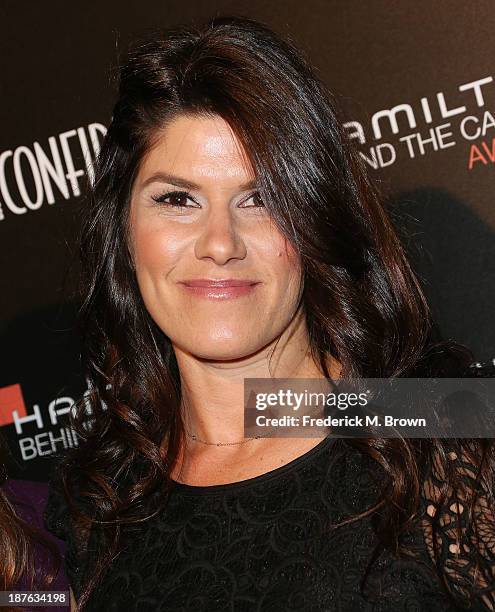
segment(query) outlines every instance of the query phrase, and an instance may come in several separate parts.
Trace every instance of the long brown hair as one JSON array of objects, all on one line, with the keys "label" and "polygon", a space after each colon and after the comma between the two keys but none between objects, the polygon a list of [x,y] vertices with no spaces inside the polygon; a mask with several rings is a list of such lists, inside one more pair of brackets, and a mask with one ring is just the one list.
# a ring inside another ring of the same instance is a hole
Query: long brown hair
[{"label": "long brown hair", "polygon": [[[245,18],[219,17],[204,25],[155,32],[132,45],[120,68],[118,100],[95,169],[95,177],[84,213],[80,244],[82,271],[80,321],[83,369],[91,390],[81,403],[73,425],[83,441],[65,461],[65,482],[76,528],[84,535],[91,526],[103,538],[97,567],[77,596],[82,608],[118,552],[121,524],[144,520],[166,504],[170,471],[176,460],[183,434],[180,410],[181,393],[179,371],[171,343],[146,310],[134,275],[129,249],[129,202],[132,185],[143,155],[166,122],[181,112],[219,115],[229,123],[251,159],[263,200],[276,224],[299,252],[304,270],[303,304],[313,355],[327,378],[327,356],[333,355],[342,365],[341,377],[440,376],[446,362],[462,368],[474,359],[469,350],[453,342],[434,343],[428,306],[379,195],[354,147],[346,138],[334,100],[301,53],[262,24]],[[377,528],[381,544],[398,550],[398,536],[410,526],[418,510],[424,466],[435,457],[445,462],[447,451],[443,441],[395,439],[345,440],[380,463],[388,476],[383,488],[381,521]],[[480,468],[478,477],[493,484],[493,445],[481,439],[465,449]],[[446,473],[446,485],[455,484],[455,474]],[[87,427],[89,405],[91,427]]]},{"label": "long brown hair", "polygon": [[[16,501],[8,493],[8,488],[4,489],[4,485],[8,483],[7,464],[10,455],[5,441],[0,435],[0,590],[8,591],[18,589],[21,584],[29,590],[48,590],[53,583],[61,566],[61,556],[55,544],[38,528],[30,524],[21,518],[16,507]],[[12,610],[22,610],[18,606]],[[8,610],[12,608],[1,608]]]}]

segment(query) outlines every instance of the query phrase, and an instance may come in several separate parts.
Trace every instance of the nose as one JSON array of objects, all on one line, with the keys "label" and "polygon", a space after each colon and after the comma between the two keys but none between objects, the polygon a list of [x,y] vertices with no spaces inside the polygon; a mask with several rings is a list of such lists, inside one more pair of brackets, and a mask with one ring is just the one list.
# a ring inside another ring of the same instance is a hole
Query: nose
[{"label": "nose", "polygon": [[232,259],[243,259],[246,255],[246,246],[229,208],[219,207],[216,209],[211,209],[205,220],[195,244],[195,254],[198,259],[209,258],[219,265],[223,265]]}]

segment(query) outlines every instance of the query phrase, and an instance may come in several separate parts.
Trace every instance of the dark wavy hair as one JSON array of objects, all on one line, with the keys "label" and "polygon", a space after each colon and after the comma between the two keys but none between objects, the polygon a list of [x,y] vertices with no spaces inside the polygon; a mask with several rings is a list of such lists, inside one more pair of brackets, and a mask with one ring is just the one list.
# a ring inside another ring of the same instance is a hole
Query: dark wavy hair
[{"label": "dark wavy hair", "polygon": [[[0,590],[11,591],[23,587],[32,590],[49,590],[55,579],[60,569],[62,561],[60,553],[56,546],[41,529],[25,521],[19,514],[19,500],[13,498],[8,486],[8,464],[13,461],[6,442],[0,434]],[[5,612],[22,611],[25,607],[1,606]],[[48,609],[40,606],[40,612]]]},{"label": "dark wavy hair", "polygon": [[[300,255],[305,278],[302,300],[313,356],[328,379],[327,360],[330,354],[342,364],[341,377],[447,376],[474,361],[470,350],[452,341],[433,341],[430,310],[377,189],[368,176],[362,158],[345,135],[334,98],[317,77],[302,53],[263,24],[241,17],[217,17],[205,24],[157,31],[134,42],[120,66],[118,99],[97,161],[81,231],[82,296],[79,317],[84,372],[91,391],[81,402],[73,424],[83,442],[65,461],[64,485],[72,511],[72,521],[84,541],[91,529],[100,536],[99,563],[85,583],[74,589],[82,609],[118,551],[122,524],[149,519],[167,503],[171,469],[175,464],[183,435],[179,370],[171,343],[146,310],[138,287],[129,248],[129,205],[132,186],[142,158],[168,121],[182,113],[221,116],[231,127],[248,154],[268,213]],[[387,472],[380,503],[368,512],[381,508],[377,529],[379,546],[401,551],[398,536],[410,527],[418,512],[424,466],[435,459],[446,464],[446,445],[439,439],[418,440],[394,439],[348,439],[344,442],[373,457]],[[463,448],[478,468],[478,479],[493,483],[493,446],[489,440],[473,440]],[[456,483],[456,476],[447,469],[439,502]]]}]

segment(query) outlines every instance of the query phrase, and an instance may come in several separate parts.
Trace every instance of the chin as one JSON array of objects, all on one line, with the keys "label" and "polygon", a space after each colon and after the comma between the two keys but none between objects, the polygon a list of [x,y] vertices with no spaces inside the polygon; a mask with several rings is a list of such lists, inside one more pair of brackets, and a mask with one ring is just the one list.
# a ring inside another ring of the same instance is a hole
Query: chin
[{"label": "chin", "polygon": [[192,343],[186,350],[192,355],[200,359],[215,361],[229,361],[246,358],[258,351],[262,347],[248,342],[242,343],[234,338],[229,339],[224,338],[220,339],[211,339],[208,341]]}]

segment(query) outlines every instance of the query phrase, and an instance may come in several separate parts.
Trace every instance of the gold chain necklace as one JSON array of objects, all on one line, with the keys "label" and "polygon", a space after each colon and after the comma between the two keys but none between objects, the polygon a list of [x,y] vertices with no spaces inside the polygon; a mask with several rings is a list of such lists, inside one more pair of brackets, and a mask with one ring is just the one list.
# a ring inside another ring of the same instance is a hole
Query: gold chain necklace
[{"label": "gold chain necklace", "polygon": [[201,439],[197,437],[197,436],[186,431],[186,435],[195,441],[206,445],[217,446],[229,446],[240,445],[259,438],[264,436],[258,436],[244,439],[240,441],[232,442],[219,443],[209,442]]}]

